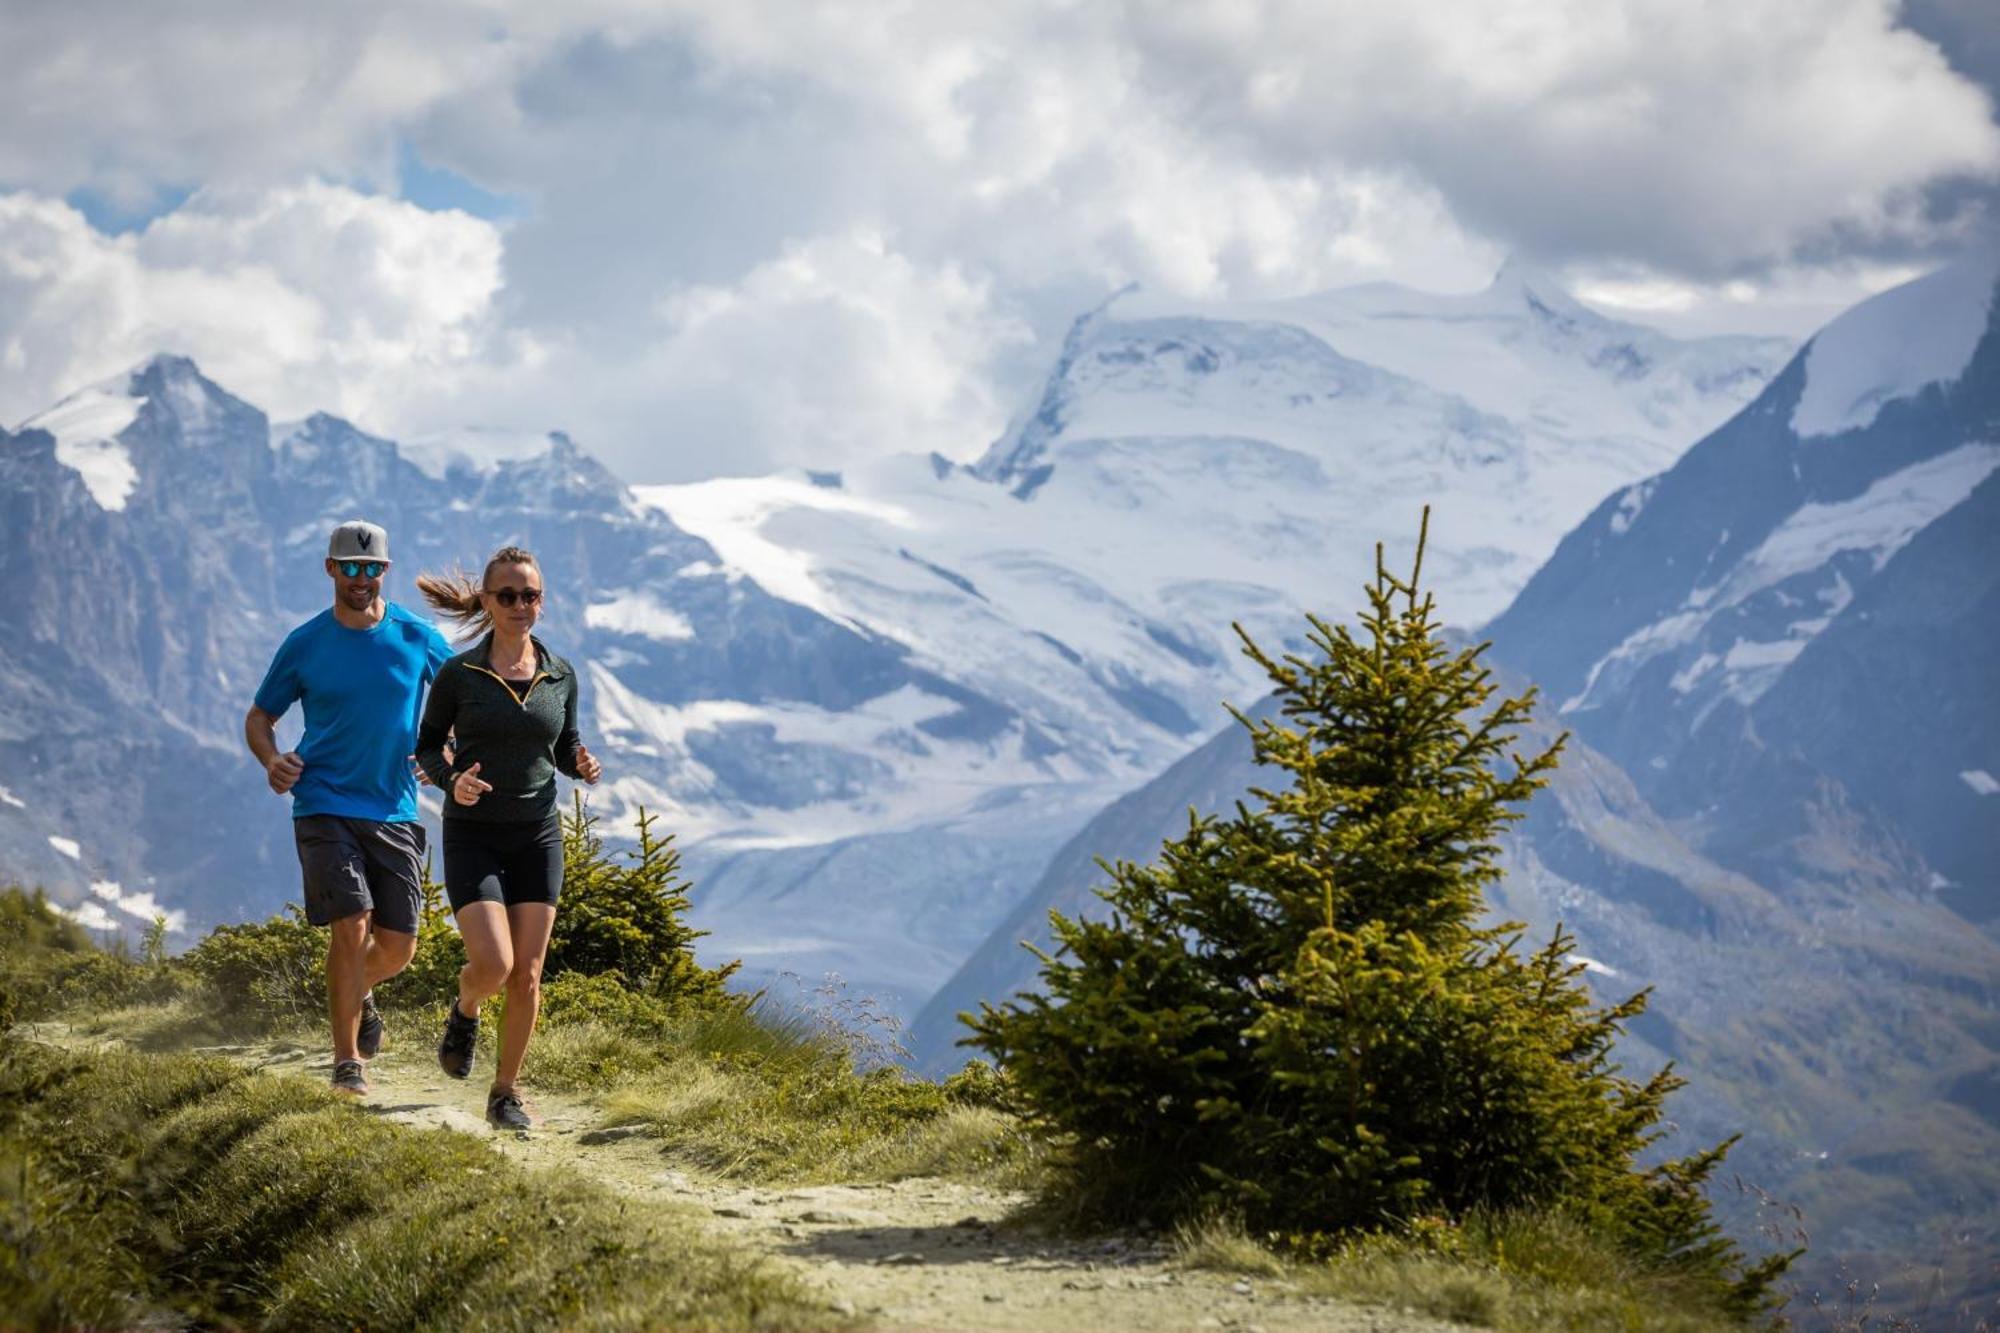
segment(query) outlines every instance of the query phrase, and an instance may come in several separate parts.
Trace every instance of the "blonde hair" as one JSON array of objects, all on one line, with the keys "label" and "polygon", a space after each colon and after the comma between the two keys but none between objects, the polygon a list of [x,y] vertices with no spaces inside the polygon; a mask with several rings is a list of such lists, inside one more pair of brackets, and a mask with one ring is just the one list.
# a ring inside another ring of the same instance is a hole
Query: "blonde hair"
[{"label": "blonde hair", "polygon": [[491,626],[491,617],[482,599],[484,585],[498,565],[523,564],[539,569],[539,564],[532,552],[510,544],[497,550],[486,564],[481,578],[476,581],[460,567],[447,574],[420,573],[414,582],[434,610],[460,627],[454,638],[461,642],[483,635]]}]

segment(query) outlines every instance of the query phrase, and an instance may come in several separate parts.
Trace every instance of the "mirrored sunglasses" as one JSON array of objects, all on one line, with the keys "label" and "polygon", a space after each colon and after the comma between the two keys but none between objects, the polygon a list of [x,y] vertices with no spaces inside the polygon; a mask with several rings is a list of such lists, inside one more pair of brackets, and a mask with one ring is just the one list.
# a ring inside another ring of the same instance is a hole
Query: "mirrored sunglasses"
[{"label": "mirrored sunglasses", "polygon": [[379,577],[387,567],[387,562],[375,561],[356,561],[348,560],[337,562],[337,566],[343,576],[349,578],[366,577],[371,579]]}]

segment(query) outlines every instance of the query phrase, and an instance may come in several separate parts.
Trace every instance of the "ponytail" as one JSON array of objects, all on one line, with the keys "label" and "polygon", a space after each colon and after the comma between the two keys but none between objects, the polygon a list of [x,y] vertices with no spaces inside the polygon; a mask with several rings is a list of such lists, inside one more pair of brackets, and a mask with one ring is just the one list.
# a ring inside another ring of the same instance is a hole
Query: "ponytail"
[{"label": "ponytail", "polygon": [[527,564],[539,570],[539,564],[533,554],[520,547],[509,545],[497,550],[486,564],[481,581],[476,581],[460,567],[447,574],[420,573],[414,582],[432,608],[445,618],[460,627],[455,637],[460,643],[480,636],[491,628],[491,617],[482,600],[483,585],[496,566],[511,564]]}]

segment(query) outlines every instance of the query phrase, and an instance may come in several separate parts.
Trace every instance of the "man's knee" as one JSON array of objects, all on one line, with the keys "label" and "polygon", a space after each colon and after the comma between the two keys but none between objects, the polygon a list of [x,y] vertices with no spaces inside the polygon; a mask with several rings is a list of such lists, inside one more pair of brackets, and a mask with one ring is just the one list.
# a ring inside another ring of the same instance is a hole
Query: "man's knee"
[{"label": "man's knee", "polygon": [[402,970],[413,958],[417,942],[417,936],[405,932],[386,930],[378,927],[374,932],[375,948],[382,962],[394,972]]},{"label": "man's knee", "polygon": [[371,912],[363,911],[336,919],[329,924],[329,949],[336,956],[352,956],[365,951],[371,930]]}]

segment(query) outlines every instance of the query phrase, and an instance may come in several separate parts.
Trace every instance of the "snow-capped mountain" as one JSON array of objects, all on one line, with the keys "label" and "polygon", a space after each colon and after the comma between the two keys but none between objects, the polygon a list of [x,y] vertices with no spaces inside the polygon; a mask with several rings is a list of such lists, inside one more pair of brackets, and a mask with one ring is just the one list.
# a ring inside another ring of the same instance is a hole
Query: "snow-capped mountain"
[{"label": "snow-capped mountain", "polygon": [[[1429,570],[1454,614],[1472,622],[1495,613],[1603,492],[1660,468],[1686,443],[1748,402],[1789,348],[1775,340],[1677,340],[1591,313],[1547,280],[1511,266],[1485,292],[1443,297],[1378,285],[1284,303],[1187,303],[1128,291],[1077,322],[1032,411],[970,469],[939,458],[895,457],[847,471],[638,488],[638,496],[711,545],[723,563],[783,598],[908,649],[910,660],[994,704],[992,727],[1011,729],[1003,764],[968,772],[962,758],[876,752],[894,781],[786,822],[799,840],[904,834],[919,821],[964,820],[968,796],[1032,777],[1053,785],[1032,824],[1043,837],[1003,864],[961,867],[1000,895],[984,914],[954,914],[958,926],[990,925],[1037,863],[1086,811],[1157,772],[1214,728],[1222,701],[1250,702],[1263,685],[1228,628],[1234,620],[1271,645],[1298,641],[1305,612],[1347,606],[1371,567],[1373,541],[1408,547],[1423,503],[1434,506]],[[701,915],[724,949],[755,948],[779,897],[790,922],[817,918],[822,939],[844,938],[839,967],[880,979],[883,920],[933,892],[883,881],[907,856],[873,857],[849,840],[832,866],[815,850],[702,862],[712,888]],[[943,979],[896,959],[887,972],[905,997]],[[1022,815],[1009,811],[966,835],[979,844],[1021,831]],[[748,823],[716,843],[770,836]],[[832,872],[850,858],[871,868],[852,877]],[[793,888],[809,872],[816,898]]]},{"label": "snow-capped mountain", "polygon": [[[71,705],[94,690],[117,700],[120,739],[158,738],[158,777],[189,770],[224,792],[184,828],[170,799],[146,828],[92,829],[90,793],[116,749],[81,761],[93,709],[60,724],[23,712],[0,748],[0,781],[38,813],[0,807],[0,840],[20,873],[83,896],[92,879],[147,885],[199,923],[267,910],[293,893],[279,812],[240,753],[240,713],[283,630],[324,604],[317,547],[331,521],[362,512],[389,526],[398,556],[390,593],[409,604],[414,571],[476,561],[506,539],[542,552],[553,591],[548,634],[587,667],[586,704],[611,774],[592,799],[615,822],[645,804],[681,837],[712,948],[761,970],[833,970],[912,1003],[950,974],[1090,812],[1156,773],[1212,730],[1221,700],[1246,701],[1259,689],[1227,626],[1237,620],[1270,644],[1295,640],[1305,611],[1347,605],[1379,536],[1406,547],[1421,503],[1435,505],[1432,573],[1467,619],[1495,611],[1597,493],[1658,469],[1686,437],[1745,402],[1785,350],[1766,340],[1677,341],[1593,315],[1543,279],[1510,268],[1484,293],[1442,298],[1382,286],[1263,306],[1174,303],[1127,292],[1077,323],[1032,412],[975,467],[904,456],[853,470],[627,490],[565,437],[486,433],[399,443],[323,415],[277,427],[173,357],[69,398],[0,443],[14,523],[0,568],[27,578],[44,613],[6,653],[6,668],[44,659]],[[255,853],[254,884],[206,853],[244,836]],[[193,573],[162,596],[121,571],[146,566]],[[79,858],[51,849],[49,834],[80,843]]]},{"label": "snow-capped mountain", "polygon": [[[1859,305],[1823,329],[1742,414],[1696,445],[1669,470],[1612,494],[1578,527],[1490,630],[1502,654],[1544,684],[1569,724],[1624,765],[1663,814],[1700,824],[1699,842],[1712,855],[1777,880],[1811,877],[1828,822],[1861,821],[1879,830],[1869,860],[1883,880],[1939,889],[1976,920],[2000,915],[1993,868],[2000,849],[2000,697],[1992,683],[2000,641],[2000,334],[1993,313],[2000,256],[1987,251]],[[1817,787],[1823,804],[1797,800]]]},{"label": "snow-capped mountain", "polygon": [[[396,559],[388,594],[410,605],[415,571],[477,564],[502,541],[519,541],[542,554],[551,590],[546,636],[608,671],[606,697],[622,690],[666,708],[740,687],[776,707],[838,707],[912,686],[900,652],[719,572],[711,549],[640,505],[598,464],[557,433],[507,459],[424,470],[392,443],[323,414],[273,431],[263,414],[209,381],[185,358],[159,357],[0,436],[0,573],[14,593],[0,607],[0,859],[9,875],[45,884],[70,908],[103,925],[107,902],[138,919],[152,902],[193,927],[269,912],[296,894],[285,806],[269,796],[241,747],[241,716],[279,640],[329,600],[321,560],[329,524],[360,512],[388,526]],[[758,799],[777,807],[810,781],[780,763],[761,773],[754,794],[714,779],[713,801]],[[621,757],[606,805],[615,816],[628,783],[643,793],[668,784],[667,762],[636,752]],[[661,622],[630,589],[665,589],[679,637],[659,638]]]}]

